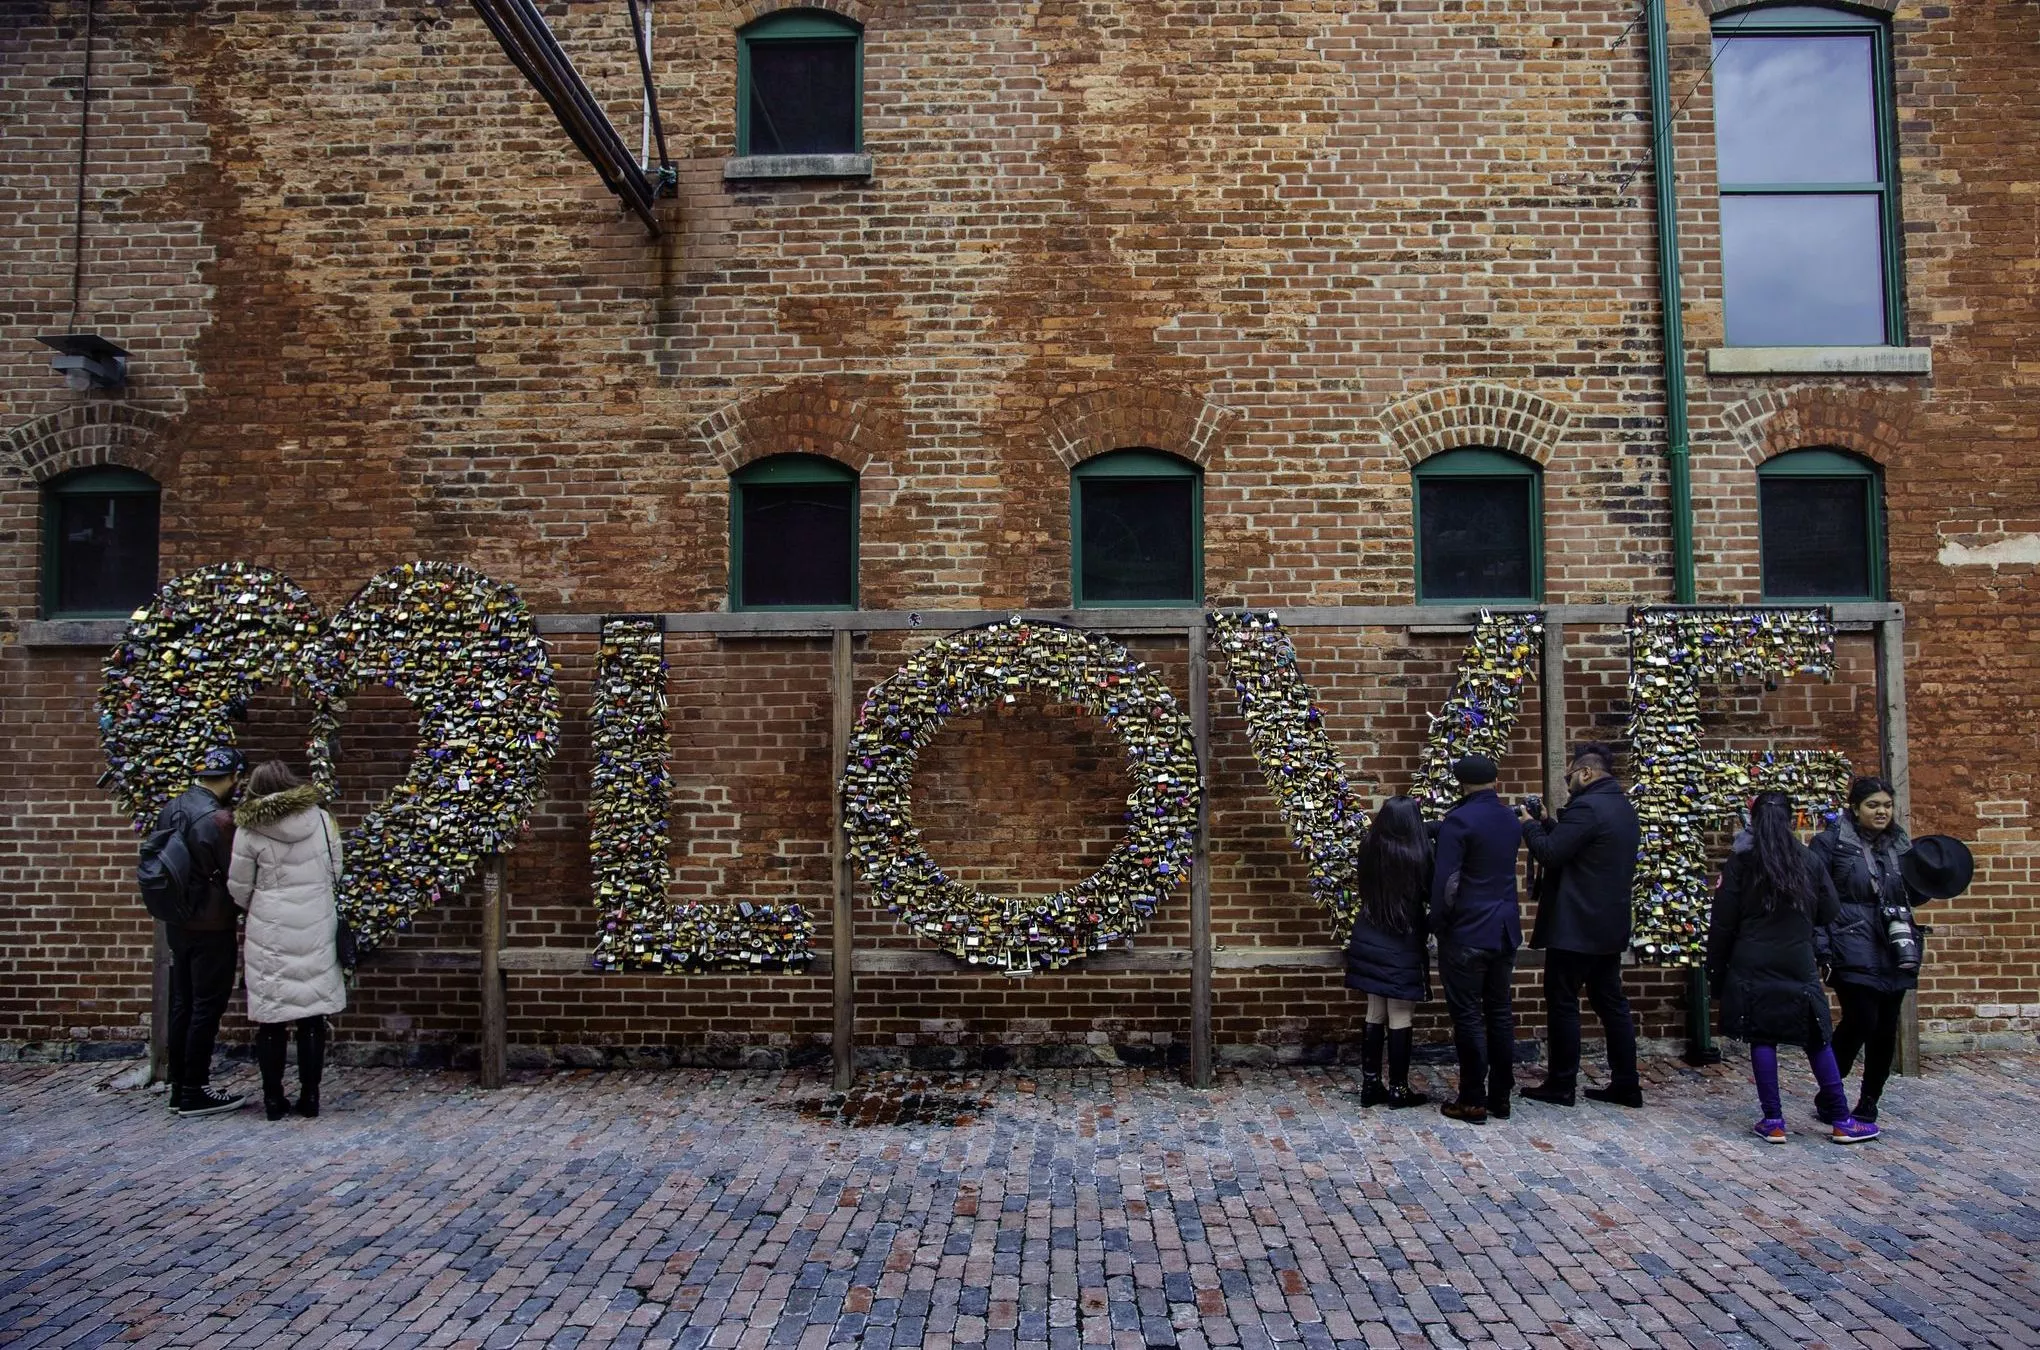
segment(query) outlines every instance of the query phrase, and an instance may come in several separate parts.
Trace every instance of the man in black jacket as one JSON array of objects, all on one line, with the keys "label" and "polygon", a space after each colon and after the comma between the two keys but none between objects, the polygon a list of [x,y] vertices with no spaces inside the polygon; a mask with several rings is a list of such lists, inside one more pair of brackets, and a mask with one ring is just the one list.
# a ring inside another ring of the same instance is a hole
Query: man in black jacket
[{"label": "man in black jacket", "polygon": [[1633,1018],[1622,987],[1621,956],[1629,945],[1634,871],[1641,837],[1636,811],[1613,773],[1613,751],[1601,742],[1577,744],[1565,779],[1571,795],[1555,824],[1518,807],[1523,840],[1531,855],[1546,870],[1531,946],[1544,948],[1549,1066],[1544,1084],[1524,1090],[1524,1097],[1566,1107],[1574,1106],[1580,1056],[1581,1024],[1578,1001],[1583,987],[1603,1027],[1609,1053],[1609,1086],[1585,1090],[1588,1098],[1630,1107],[1642,1106]]},{"label": "man in black jacket", "polygon": [[226,878],[231,859],[233,820],[229,807],[246,766],[242,754],[229,746],[208,750],[191,787],[163,808],[154,829],[181,828],[192,862],[188,886],[197,893],[191,917],[184,923],[164,925],[171,958],[166,1055],[170,1079],[170,1109],[180,1116],[201,1116],[239,1109],[246,1097],[217,1092],[208,1083],[218,1027],[232,993],[238,960],[237,933],[238,910],[227,891]]},{"label": "man in black jacket", "polygon": [[1497,767],[1491,758],[1475,755],[1456,760],[1451,767],[1463,795],[1438,825],[1430,927],[1438,938],[1441,981],[1454,1028],[1461,1077],[1457,1099],[1442,1104],[1442,1115],[1473,1124],[1508,1118],[1513,1087],[1514,1027],[1511,986],[1521,934],[1516,862],[1520,844],[1517,824],[1495,790]]}]

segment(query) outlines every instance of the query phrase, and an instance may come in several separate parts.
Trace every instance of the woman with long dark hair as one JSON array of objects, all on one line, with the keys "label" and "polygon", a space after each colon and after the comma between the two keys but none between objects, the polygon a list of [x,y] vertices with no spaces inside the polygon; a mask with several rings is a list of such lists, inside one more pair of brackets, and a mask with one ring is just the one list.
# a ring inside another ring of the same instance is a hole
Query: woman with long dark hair
[{"label": "woman with long dark hair", "polygon": [[1817,954],[1838,996],[1842,1014],[1832,1041],[1842,1076],[1847,1077],[1860,1050],[1864,1057],[1862,1082],[1852,1116],[1875,1122],[1881,1094],[1893,1066],[1905,994],[1917,985],[1921,946],[1900,864],[1911,842],[1895,818],[1895,794],[1889,781],[1867,775],[1852,782],[1846,811],[1812,841],[1812,849],[1832,881],[1841,904],[1837,918],[1817,936]]},{"label": "woman with long dark hair", "polygon": [[1831,1126],[1833,1142],[1846,1145],[1877,1137],[1877,1126],[1849,1116],[1841,1076],[1832,1047],[1827,999],[1816,974],[1814,930],[1832,922],[1839,906],[1826,872],[1793,832],[1794,808],[1784,792],[1764,791],[1753,800],[1747,832],[1739,836],[1724,867],[1713,905],[1707,960],[1710,977],[1721,990],[1722,1034],[1748,1040],[1763,1115],[1752,1131],[1767,1143],[1784,1144],[1787,1134],[1778,1085],[1777,1045],[1789,1042],[1804,1045],[1819,1087],[1818,1105]]},{"label": "woman with long dark hair", "polygon": [[[1362,1107],[1385,1103],[1395,1109],[1422,1105],[1430,1099],[1408,1085],[1414,1005],[1429,998],[1426,909],[1431,884],[1432,852],[1429,832],[1414,798],[1395,795],[1382,803],[1361,842],[1355,862],[1356,884],[1361,904],[1345,950],[1346,985],[1367,993],[1367,1009],[1362,1048]],[[1382,1077],[1384,1046],[1387,1052],[1388,1077]]]}]

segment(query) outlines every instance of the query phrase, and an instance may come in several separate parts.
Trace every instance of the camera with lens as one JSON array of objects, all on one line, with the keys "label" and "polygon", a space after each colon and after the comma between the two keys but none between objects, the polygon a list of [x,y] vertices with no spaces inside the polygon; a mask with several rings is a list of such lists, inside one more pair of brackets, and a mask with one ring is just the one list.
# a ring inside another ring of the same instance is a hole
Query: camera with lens
[{"label": "camera with lens", "polygon": [[1522,799],[1521,806],[1533,818],[1542,818],[1544,814],[1544,803],[1541,795],[1531,794]]},{"label": "camera with lens", "polygon": [[1879,922],[1883,925],[1886,943],[1894,955],[1898,969],[1904,972],[1916,971],[1920,964],[1920,948],[1915,932],[1912,909],[1909,904],[1887,903],[1879,907]]}]

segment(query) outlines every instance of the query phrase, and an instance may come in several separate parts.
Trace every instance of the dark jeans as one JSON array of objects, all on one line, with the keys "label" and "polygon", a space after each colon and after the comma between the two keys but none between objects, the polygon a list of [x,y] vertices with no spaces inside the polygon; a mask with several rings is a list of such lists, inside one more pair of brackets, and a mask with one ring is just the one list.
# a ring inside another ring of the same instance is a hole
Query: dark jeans
[{"label": "dark jeans", "polygon": [[1835,987],[1842,1012],[1831,1043],[1841,1073],[1845,1078],[1851,1071],[1859,1049],[1864,1055],[1863,1075],[1859,1097],[1874,1106],[1881,1095],[1892,1068],[1896,1050],[1904,991],[1889,993],[1862,986],[1842,984]]},{"label": "dark jeans", "polygon": [[1478,949],[1440,942],[1439,967],[1445,998],[1454,1026],[1454,1040],[1460,1069],[1459,1102],[1470,1107],[1506,1101],[1513,1084],[1514,1023],[1511,990],[1515,952]]},{"label": "dark jeans", "polygon": [[1580,1060],[1581,1026],[1579,999],[1583,988],[1602,1025],[1606,1037],[1611,1086],[1618,1088],[1638,1087],[1636,1037],[1631,1012],[1622,987],[1621,954],[1592,955],[1554,949],[1547,952],[1544,979],[1547,1008],[1549,1050],[1548,1083],[1569,1089],[1576,1085]]},{"label": "dark jeans", "polygon": [[171,956],[166,1056],[172,1087],[207,1085],[218,1028],[233,991],[238,958],[237,933],[231,929],[220,931],[190,930],[177,925],[165,925]]}]

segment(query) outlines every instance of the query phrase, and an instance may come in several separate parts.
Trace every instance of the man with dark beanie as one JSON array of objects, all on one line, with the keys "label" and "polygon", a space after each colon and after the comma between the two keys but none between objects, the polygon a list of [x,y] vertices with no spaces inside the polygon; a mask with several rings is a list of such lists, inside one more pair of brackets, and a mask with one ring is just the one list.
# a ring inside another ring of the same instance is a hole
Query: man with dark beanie
[{"label": "man with dark beanie", "polygon": [[1446,813],[1438,829],[1431,909],[1431,931],[1438,935],[1440,976],[1453,1024],[1460,1071],[1459,1095],[1440,1108],[1444,1116],[1472,1124],[1509,1117],[1513,1077],[1514,1024],[1511,991],[1515,953],[1522,942],[1516,869],[1521,830],[1495,790],[1498,766],[1488,757],[1469,754],[1451,765],[1462,799]]},{"label": "man with dark beanie", "polygon": [[1581,1042],[1580,996],[1583,987],[1602,1025],[1607,1044],[1610,1080],[1608,1087],[1585,1089],[1587,1098],[1629,1107],[1642,1107],[1633,1019],[1622,986],[1622,955],[1630,943],[1631,894],[1640,836],[1637,813],[1613,772],[1613,749],[1601,742],[1583,742],[1575,746],[1565,779],[1570,795],[1555,824],[1518,807],[1524,844],[1545,873],[1531,945],[1546,950],[1544,985],[1547,1009],[1548,1071],[1544,1083],[1524,1090],[1524,1097],[1562,1107],[1575,1106]]}]

